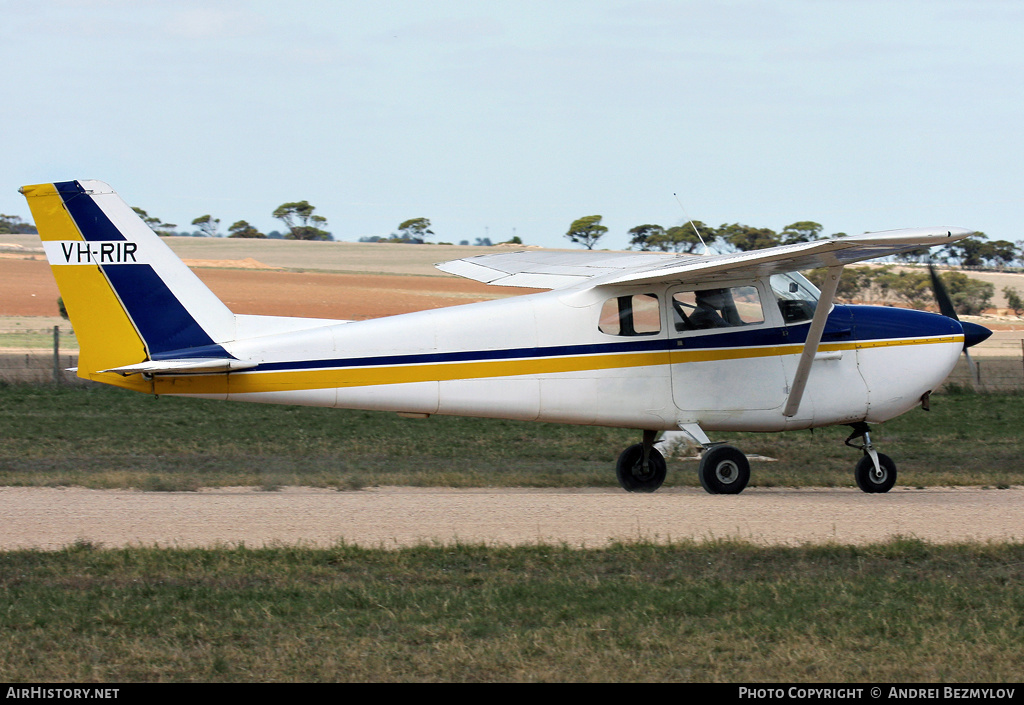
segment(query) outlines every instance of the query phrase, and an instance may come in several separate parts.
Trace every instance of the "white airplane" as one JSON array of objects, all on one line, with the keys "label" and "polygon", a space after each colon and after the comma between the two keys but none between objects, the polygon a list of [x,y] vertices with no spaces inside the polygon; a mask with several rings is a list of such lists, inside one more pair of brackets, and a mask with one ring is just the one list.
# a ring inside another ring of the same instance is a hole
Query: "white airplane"
[{"label": "white airplane", "polygon": [[[850,263],[953,242],[973,231],[948,227],[895,230],[731,254],[697,256],[656,253],[527,251],[485,255],[437,264],[440,270],[491,284],[549,289],[541,293],[362,321],[346,321],[233,314],[108,185],[97,181],[72,181],[22,187],[81,346],[77,376],[146,393],[245,401],[391,411],[415,417],[445,414],[631,428],[642,432],[642,442],[625,449],[616,464],[619,483],[630,492],[652,492],[666,477],[666,461],[654,445],[659,431],[680,430],[703,449],[698,474],[709,493],[740,493],[749,482],[750,463],[738,448],[710,441],[707,432],[753,431],[774,432],[834,425],[853,427],[846,444],[864,451],[854,473],[864,492],[887,492],[896,481],[896,465],[872,445],[869,428],[923,404],[953,369],[961,352],[991,334],[982,326],[958,321],[945,300],[947,315],[884,307],[833,305],[841,270]],[[797,272],[818,267],[829,268],[821,292]]]}]

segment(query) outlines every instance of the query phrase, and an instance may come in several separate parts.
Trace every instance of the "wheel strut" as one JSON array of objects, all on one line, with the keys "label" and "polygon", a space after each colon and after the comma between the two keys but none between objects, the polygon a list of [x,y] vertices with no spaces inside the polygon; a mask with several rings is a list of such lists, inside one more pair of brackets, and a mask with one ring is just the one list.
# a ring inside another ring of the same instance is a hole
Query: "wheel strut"
[{"label": "wheel strut", "polygon": [[[851,425],[853,431],[844,443],[848,446],[862,450],[864,455],[857,464],[854,475],[858,487],[865,492],[872,493],[886,493],[894,486],[897,476],[897,469],[892,459],[885,455],[877,452],[873,446],[867,424],[863,421]],[[853,442],[859,438],[863,438],[863,444],[858,444]]]},{"label": "wheel strut", "polygon": [[[845,441],[845,445],[857,449],[862,450],[864,454],[870,457],[873,465],[875,477],[880,481],[884,474],[880,463],[878,454],[871,441],[868,424],[864,422],[858,422],[854,424],[850,424],[853,429],[852,433]],[[864,444],[856,444],[851,442],[858,438],[864,438]]]},{"label": "wheel strut", "polygon": [[655,439],[657,435],[657,431],[651,430],[644,430],[642,438],[642,468],[645,475],[649,472],[649,467],[651,452],[653,450]]}]

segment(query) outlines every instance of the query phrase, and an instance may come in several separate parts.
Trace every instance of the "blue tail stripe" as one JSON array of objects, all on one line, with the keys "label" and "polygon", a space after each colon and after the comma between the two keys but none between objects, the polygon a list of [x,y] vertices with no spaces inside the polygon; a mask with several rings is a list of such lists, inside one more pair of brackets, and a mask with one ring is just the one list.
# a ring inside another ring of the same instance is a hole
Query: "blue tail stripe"
[{"label": "blue tail stripe", "polygon": [[54,185],[82,235],[88,241],[122,241],[126,239],[86,192],[78,181],[54,183]]},{"label": "blue tail stripe", "polygon": [[[156,359],[174,351],[176,357],[189,356],[189,349],[202,348],[203,356],[219,356],[230,357],[222,347],[216,344],[180,302],[150,265],[138,264],[105,264],[101,268],[147,347],[151,358]],[[125,237],[111,221],[78,181],[55,183],[55,187],[82,235],[88,241],[125,241]]]},{"label": "blue tail stripe", "polygon": [[111,285],[117,293],[139,333],[149,349],[151,357],[174,350],[215,345],[213,341],[168,288],[151,266],[136,264],[120,264],[101,267]]}]

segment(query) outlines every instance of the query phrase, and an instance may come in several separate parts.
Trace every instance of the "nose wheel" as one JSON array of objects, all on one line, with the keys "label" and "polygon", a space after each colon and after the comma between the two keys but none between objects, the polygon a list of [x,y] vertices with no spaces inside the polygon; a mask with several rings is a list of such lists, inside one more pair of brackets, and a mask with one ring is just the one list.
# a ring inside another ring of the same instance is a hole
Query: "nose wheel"
[{"label": "nose wheel", "polygon": [[[864,454],[857,464],[854,473],[856,483],[861,490],[867,493],[886,493],[894,486],[897,478],[897,471],[895,463],[889,456],[877,452],[872,445],[867,423],[852,424],[854,431],[845,441],[845,445],[862,450]],[[859,438],[864,438],[862,445],[852,442]]]}]

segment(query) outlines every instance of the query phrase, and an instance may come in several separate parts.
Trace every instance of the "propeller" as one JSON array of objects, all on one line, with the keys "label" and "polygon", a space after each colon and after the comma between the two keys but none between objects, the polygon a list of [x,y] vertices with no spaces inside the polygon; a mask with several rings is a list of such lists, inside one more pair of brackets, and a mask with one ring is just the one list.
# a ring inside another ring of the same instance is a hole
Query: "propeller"
[{"label": "propeller", "polygon": [[964,333],[964,346],[963,351],[969,366],[973,387],[978,385],[978,376],[977,367],[968,352],[968,348],[981,342],[990,337],[993,332],[983,326],[969,322],[961,321],[957,315],[951,297],[933,265],[930,261],[928,266],[933,292],[941,314],[960,323]]}]

